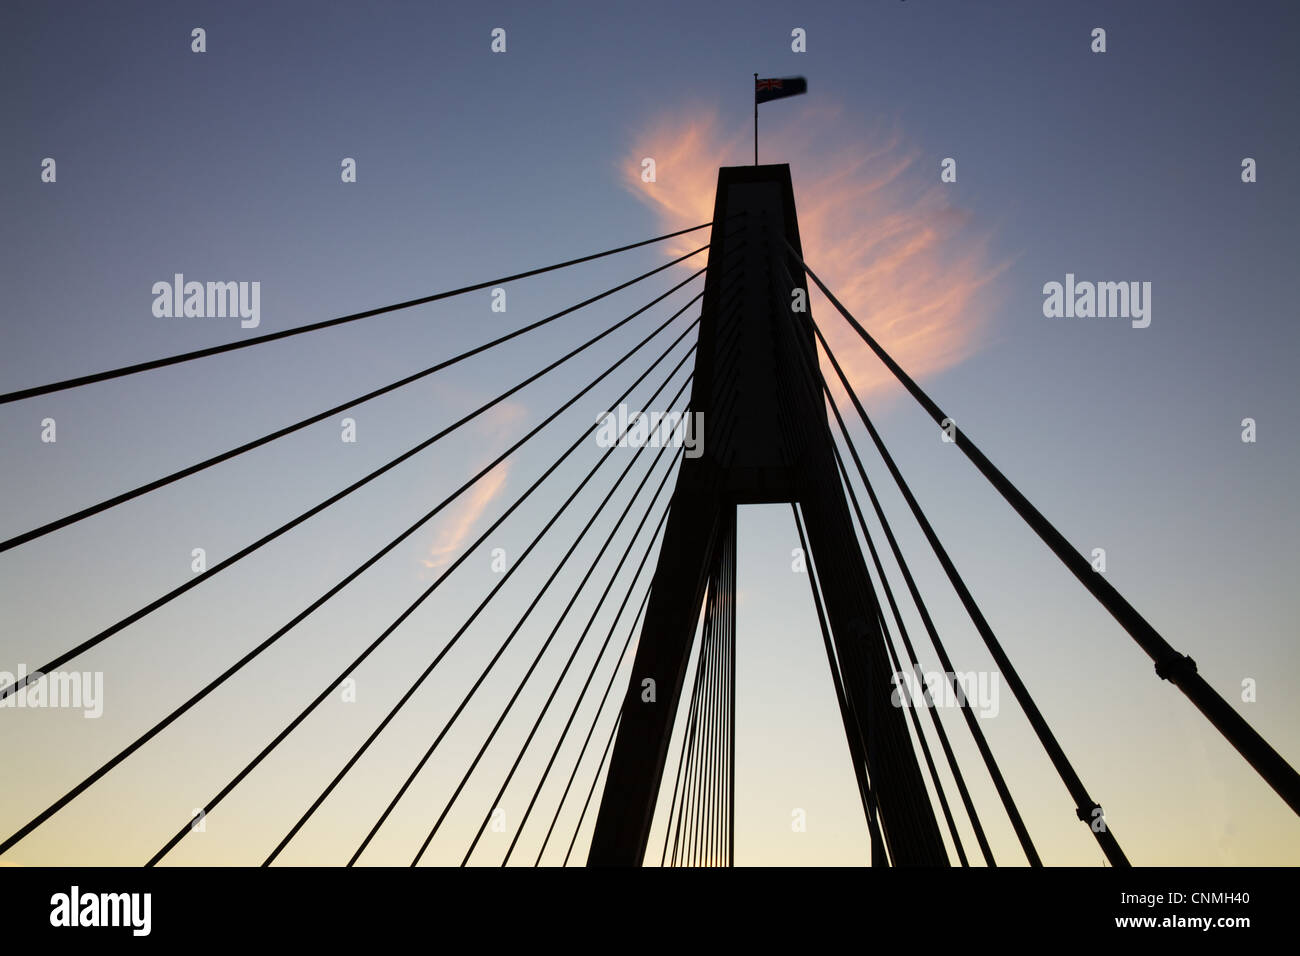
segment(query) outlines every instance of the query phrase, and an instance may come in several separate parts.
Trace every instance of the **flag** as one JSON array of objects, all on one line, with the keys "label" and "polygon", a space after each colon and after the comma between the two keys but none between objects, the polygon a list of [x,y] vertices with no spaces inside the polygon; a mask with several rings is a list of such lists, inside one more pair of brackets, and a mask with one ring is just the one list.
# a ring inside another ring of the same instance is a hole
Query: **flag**
[{"label": "flag", "polygon": [[794,95],[802,94],[807,92],[807,83],[804,77],[756,79],[755,96],[756,104]]}]

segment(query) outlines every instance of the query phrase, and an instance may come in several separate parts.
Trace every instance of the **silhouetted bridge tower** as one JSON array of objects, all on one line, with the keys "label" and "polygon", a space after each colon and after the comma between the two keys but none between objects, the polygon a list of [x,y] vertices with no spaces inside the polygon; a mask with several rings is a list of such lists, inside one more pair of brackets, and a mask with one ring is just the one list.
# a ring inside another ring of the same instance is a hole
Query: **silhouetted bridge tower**
[{"label": "silhouetted bridge tower", "polygon": [[[91,635],[56,635],[57,652],[14,631],[0,650],[0,673],[17,660],[46,660],[0,686],[0,731],[10,733],[15,694],[27,700],[94,648],[107,679],[146,695],[128,664],[109,655],[115,636],[196,590],[391,470],[475,425],[481,416],[563,366],[567,396],[574,361],[600,343],[620,356],[413,522],[375,512],[371,525],[401,530],[287,621],[249,638],[245,651],[221,670],[173,676],[194,693],[168,710],[54,800],[15,781],[0,828],[2,857],[161,736],[176,740],[197,706],[219,689],[241,707],[259,701],[264,654],[415,535],[459,505],[500,465],[541,435],[562,451],[497,515],[380,631],[339,648],[308,647],[336,675],[302,692],[303,707],[243,762],[214,768],[227,782],[214,793],[185,789],[181,801],[140,810],[155,865],[195,832],[190,806],[236,833],[225,798],[253,777],[293,815],[278,844],[254,849],[268,866],[293,844],[318,812],[330,812],[330,838],[350,844],[348,865],[392,858],[508,862],[517,854],[567,864],[587,831],[592,864],[729,864],[734,861],[737,506],[777,502],[791,505],[875,865],[937,865],[972,862],[961,838],[963,816],[984,864],[997,863],[948,732],[923,681],[920,700],[894,707],[895,675],[921,672],[921,653],[933,654],[953,685],[960,715],[1028,863],[1041,859],[878,497],[829,383],[843,392],[1073,802],[1075,812],[1112,865],[1128,863],[1118,842],[912,493],[808,307],[809,278],[939,426],[948,418],[833,295],[804,260],[788,166],[722,168],[712,221],[662,236],[395,304],[0,394],[0,407],[237,351],[474,293],[711,228],[710,242],[570,306],[319,412],[0,541],[0,558],[50,534],[72,549],[86,546],[75,535],[94,518],[307,428],[333,428],[338,416],[541,329],[707,251],[708,265],[659,295],[360,477]],[[1157,675],[1177,685],[1296,813],[1300,813],[1300,779],[1286,762],[1015,488],[961,430],[955,445],[1154,662]],[[354,675],[374,674],[372,657],[452,577],[466,600],[487,592],[464,619],[439,612],[421,624],[417,649],[438,648],[373,728],[365,716],[342,729],[295,771],[320,794],[305,808],[292,805],[266,763]],[[700,457],[638,445],[612,483],[605,468],[623,444],[596,447],[589,411],[616,408],[635,394],[643,407],[702,413],[707,425]],[[441,677],[435,730],[420,727],[393,779],[365,776],[376,800],[344,811],[330,797],[437,669]],[[524,507],[542,507],[548,518],[500,574],[471,561],[505,533],[538,528]],[[473,755],[441,745],[469,711],[491,729]],[[558,616],[543,600],[550,590],[569,591],[565,569],[586,568]],[[703,275],[704,289],[661,320],[653,311]],[[587,562],[588,534],[621,501],[621,513]],[[398,813],[427,833],[417,847],[390,835]],[[39,747],[4,736],[11,764],[40,757]],[[491,655],[483,667],[456,658],[465,635]],[[474,622],[509,601],[509,633]],[[904,625],[903,602],[914,607],[931,649]],[[520,788],[538,753],[547,758],[534,787]],[[895,594],[881,555],[888,555],[907,592]],[[681,745],[668,786],[669,749],[678,720]],[[647,845],[659,810],[665,823],[662,848]],[[531,654],[527,667],[496,668],[502,658]],[[566,468],[583,473],[582,453],[595,460],[574,488]],[[512,712],[534,717],[522,742]],[[480,792],[485,779],[493,795],[486,805],[463,796]],[[79,721],[66,752],[79,752]],[[530,629],[550,627],[537,648]],[[946,763],[956,800],[940,777]],[[436,805],[412,804],[417,791]]]},{"label": "silhouetted bridge tower", "polygon": [[[948,858],[901,708],[890,705],[900,667],[885,624],[888,604],[914,668],[917,660],[892,594],[877,595],[854,530],[850,499],[885,591],[889,588],[829,425],[828,400],[900,565],[903,559],[820,372],[797,219],[788,165],[720,169],[692,399],[710,423],[704,455],[681,466],[588,858],[591,864],[639,864],[645,857],[702,601],[708,599],[693,706],[683,746],[695,753],[699,727],[714,728],[725,787],[700,788],[706,812],[730,826],[734,804],[734,685],[735,528],[738,504],[791,503],[809,564],[812,589],[871,839],[874,864],[945,864]],[[957,441],[987,477],[1155,659],[1157,674],[1180,685],[1299,813],[1297,774],[1197,675],[1192,660],[1173,651],[974,447],[961,435]],[[823,338],[823,348],[1049,755],[1111,864],[1128,864],[1119,844],[1064,754],[907,488]],[[968,706],[962,709],[1029,861],[1040,861],[1002,775]],[[994,860],[944,731],[933,721],[986,862]],[[961,862],[967,860],[915,710],[911,710],[918,739]],[[824,292],[941,425],[947,419],[824,288]],[[950,679],[956,678],[905,564],[903,571]],[[727,832],[703,850],[708,862],[730,862],[733,842]],[[711,669],[733,684],[710,694]]]},{"label": "silhouetted bridge tower", "polygon": [[[591,863],[639,862],[644,855],[702,602],[707,592],[725,610],[734,606],[734,575],[721,572],[734,566],[737,505],[798,503],[813,557],[821,591],[832,649],[830,660],[859,786],[876,841],[876,819],[898,863],[944,863],[943,844],[910,742],[903,711],[890,705],[894,669],[885,650],[880,611],[843,494],[819,380],[815,377],[816,345],[809,325],[794,322],[788,276],[801,273],[799,232],[788,166],[727,167],[720,172],[691,406],[703,413],[709,429],[703,455],[681,465],[590,853]],[[720,634],[717,613],[710,615],[710,652],[728,656],[722,669],[732,679],[733,617],[725,616],[728,633]],[[654,681],[655,700],[645,701],[646,680]],[[713,812],[727,820],[727,808],[715,807]],[[735,693],[720,695],[729,707]]]}]

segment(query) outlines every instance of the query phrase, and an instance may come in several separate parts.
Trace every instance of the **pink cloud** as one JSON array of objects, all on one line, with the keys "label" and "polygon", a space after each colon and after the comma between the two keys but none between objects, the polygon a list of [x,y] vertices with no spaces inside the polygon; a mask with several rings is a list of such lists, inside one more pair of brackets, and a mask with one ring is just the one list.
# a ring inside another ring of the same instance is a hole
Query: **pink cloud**
[{"label": "pink cloud", "polygon": [[[987,234],[973,230],[970,215],[949,202],[950,189],[939,182],[939,156],[922,162],[896,129],[828,150],[820,144],[836,140],[841,111],[832,106],[820,105],[787,112],[785,121],[760,118],[768,160],[790,162],[805,260],[836,296],[911,376],[922,379],[954,366],[975,352],[986,338],[991,310],[990,282],[1007,266],[990,262]],[[618,166],[626,186],[656,212],[666,232],[707,221],[712,217],[718,167],[751,162],[752,134],[747,122],[723,123],[715,109],[695,106],[660,117],[644,125]],[[858,393],[864,397],[881,392],[894,378],[810,281],[813,313]],[[679,255],[699,245],[698,233],[672,240],[672,254]],[[656,159],[656,182],[641,180],[642,158]]]}]

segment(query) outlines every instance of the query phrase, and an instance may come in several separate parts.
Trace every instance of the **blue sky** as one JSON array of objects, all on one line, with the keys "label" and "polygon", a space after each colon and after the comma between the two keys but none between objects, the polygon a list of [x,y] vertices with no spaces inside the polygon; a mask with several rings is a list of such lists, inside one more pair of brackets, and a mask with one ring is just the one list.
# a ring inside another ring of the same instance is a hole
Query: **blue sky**
[{"label": "blue sky", "polygon": [[[1295,9],[1283,3],[877,3],[449,5],[425,4],[7,4],[1,14],[5,288],[0,391],[253,335],[231,319],[155,318],[151,285],[173,277],[261,282],[261,333],[387,304],[649,237],[685,223],[724,166],[751,162],[751,74],[808,76],[809,95],[763,106],[761,159],[790,163],[810,262],[937,400],[1082,552],[1106,548],[1110,581],[1293,763],[1299,758],[1296,517],[1295,226],[1300,205],[1286,162],[1297,151]],[[999,636],[1135,863],[1295,863],[1298,821],[1050,555],[915,406],[884,379],[823,301],[813,313],[854,368],[887,442]],[[8,537],[410,373],[668,261],[661,246],[509,285],[507,312],[492,313],[487,291],[253,349],[0,408],[0,532]],[[218,560],[362,475],[690,275],[684,266],[358,410],[355,445],[329,422],[0,557],[0,670],[35,666],[189,577],[193,547]],[[498,411],[85,656],[82,667],[105,672],[105,714],[4,710],[0,738],[11,761],[40,768],[0,796],[0,831],[12,832],[448,493],[698,291],[698,282]],[[463,509],[417,534],[251,668],[4,857],[14,863],[141,863],[433,579],[425,562],[465,524],[476,536],[631,380],[622,376],[577,405],[513,460],[479,513]],[[789,571],[795,530],[785,507],[741,512],[737,862],[865,863],[867,844],[805,580]],[[491,586],[490,548],[516,555],[596,459],[591,442],[366,665],[355,704],[329,703],[167,859],[171,862],[258,863]],[[550,569],[538,554],[285,854],[284,862],[343,863]],[[407,863],[626,500],[618,494],[511,653],[367,854],[366,862]],[[986,727],[1047,861],[1097,866],[1100,856],[1014,704]],[[564,654],[549,658],[431,851],[429,862],[459,862]],[[1153,323],[1043,317],[1043,285],[1070,274],[1094,281],[1151,281]],[[975,671],[993,666],[892,488],[885,502],[958,665]],[[988,784],[971,783],[1000,860],[1021,861]],[[590,497],[543,548],[558,559],[596,502]],[[541,767],[526,763],[506,814],[524,806]],[[568,650],[586,618],[576,611],[557,639]],[[970,778],[981,778],[973,748],[954,730]],[[606,489],[627,459],[612,455],[596,487]],[[657,183],[639,181],[644,156],[659,157]],[[789,831],[794,807],[809,811],[808,833]],[[357,183],[340,183],[342,158],[357,159]],[[957,182],[938,182],[943,158],[957,159]],[[492,28],[507,29],[507,52],[489,51]],[[190,52],[190,30],[206,29],[207,53]],[[39,441],[44,417],[58,421],[58,442]],[[500,861],[490,833],[474,862]],[[1258,182],[1241,182],[1242,158],[1257,160]],[[1108,31],[1104,55],[1088,48],[1096,26]],[[794,27],[807,30],[807,53],[790,51]],[[57,160],[57,182],[40,181],[43,158]],[[1258,680],[1257,701],[1240,702],[1245,678]],[[1258,441],[1240,441],[1245,417],[1257,421]]]}]

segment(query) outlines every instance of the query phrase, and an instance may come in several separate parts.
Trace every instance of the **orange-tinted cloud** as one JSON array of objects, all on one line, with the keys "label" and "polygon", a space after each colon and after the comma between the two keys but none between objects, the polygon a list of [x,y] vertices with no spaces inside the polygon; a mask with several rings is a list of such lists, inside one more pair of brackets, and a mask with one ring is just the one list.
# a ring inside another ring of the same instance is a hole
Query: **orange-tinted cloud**
[{"label": "orange-tinted cloud", "polygon": [[[936,157],[921,164],[916,150],[907,148],[897,130],[845,142],[839,109],[822,105],[796,109],[760,116],[762,159],[790,163],[804,256],[826,285],[908,373],[920,380],[957,364],[978,349],[987,333],[991,308],[989,282],[1007,265],[990,263],[986,235],[973,232],[969,215],[949,203]],[[752,131],[748,123],[723,124],[714,108],[694,107],[646,123],[618,165],[628,188],[655,210],[667,232],[711,219],[719,166],[752,162]],[[859,395],[876,394],[894,378],[810,281],[813,313]],[[676,256],[700,245],[701,231],[672,241]],[[656,182],[644,183],[641,177],[643,157],[655,158]]]},{"label": "orange-tinted cloud", "polygon": [[421,561],[426,568],[442,567],[458,556],[462,545],[488,506],[505,485],[510,461],[506,460],[497,465],[470,488],[453,513],[443,524],[430,548],[429,556]]},{"label": "orange-tinted cloud", "polygon": [[[457,557],[465,541],[490,504],[505,487],[511,461],[507,458],[483,476],[454,503],[450,512],[442,521],[426,557],[420,562],[427,568],[441,568]],[[526,408],[519,403],[504,401],[486,412],[478,423],[483,432],[494,436],[511,432],[514,425],[526,416]]]}]

